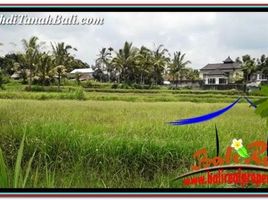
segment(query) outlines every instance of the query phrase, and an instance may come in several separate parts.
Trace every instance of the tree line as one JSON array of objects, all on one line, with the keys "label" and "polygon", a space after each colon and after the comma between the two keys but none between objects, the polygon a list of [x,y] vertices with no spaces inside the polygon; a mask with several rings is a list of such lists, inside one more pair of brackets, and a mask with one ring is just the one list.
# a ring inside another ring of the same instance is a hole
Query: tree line
[{"label": "tree line", "polygon": [[[176,84],[180,81],[185,80],[199,80],[199,71],[188,67],[191,62],[185,58],[186,54],[179,51],[172,54],[161,44],[153,49],[142,46],[140,48],[136,47],[130,42],[126,41],[121,49],[116,50],[111,47],[107,48],[102,48],[96,58],[95,64],[91,66],[94,71],[93,75],[96,80],[104,82],[111,82],[131,84],[155,85],[162,84],[164,80],[170,80]],[[23,47],[23,51],[18,53],[10,53],[0,58],[0,63],[1,73],[11,76],[15,72],[19,72],[21,78],[23,83],[27,83],[30,90],[33,82],[45,86],[56,82],[60,88],[62,77],[76,68],[89,68],[88,64],[76,58],[74,53],[78,50],[65,42],[50,43],[50,50],[46,50],[48,46],[34,35],[28,40],[24,39],[20,42]],[[259,58],[253,58],[249,55],[245,55],[240,58],[238,57],[235,61],[240,63],[243,74],[243,80],[246,84],[250,79],[251,75],[258,71],[265,75],[268,75],[268,58],[264,54]],[[0,46],[4,45],[0,42]],[[79,74],[76,76],[79,78]]]},{"label": "tree line", "polygon": [[[102,48],[97,56],[95,64],[91,66],[94,71],[93,75],[96,80],[104,82],[112,82],[132,84],[163,84],[163,79],[168,79],[177,82],[184,79],[191,80],[197,80],[199,75],[197,70],[187,67],[187,65],[191,63],[189,60],[185,60],[185,54],[176,51],[171,58],[169,51],[162,44],[152,50],[144,46],[138,48],[129,42],[125,42],[122,48],[115,50],[112,47],[108,48]],[[77,49],[63,42],[57,43],[50,43],[50,51],[44,50],[48,48],[43,41],[42,43],[35,35],[28,40],[24,39],[21,41],[24,51],[19,53],[11,53],[0,58],[0,66],[3,73],[10,76],[15,72],[19,73],[23,83],[28,83],[28,88],[31,89],[33,82],[45,86],[57,81],[59,87],[61,84],[61,78],[71,71],[76,68],[85,68],[90,66],[86,63],[76,58],[72,53],[78,50]],[[77,74],[77,78],[79,79],[79,74]]]},{"label": "tree line", "polygon": [[251,81],[251,76],[257,72],[258,72],[262,75],[268,77],[268,57],[265,55],[264,54],[259,57],[261,58],[254,58],[251,56],[247,54],[241,57],[242,58],[238,57],[236,58],[236,62],[237,62],[241,64],[241,68],[243,72],[243,81],[245,84]]},{"label": "tree line", "polygon": [[143,46],[139,48],[135,47],[131,42],[125,42],[122,48],[118,50],[114,50],[113,48],[102,48],[99,53],[97,57],[95,65],[91,67],[94,69],[95,73],[94,75],[97,80],[102,81],[109,81],[121,83],[134,84],[163,84],[164,78],[165,78],[177,83],[181,80],[196,80],[200,77],[198,71],[186,66],[191,63],[189,60],[185,60],[185,54],[181,52],[175,52],[172,57],[168,50],[162,45],[160,45],[153,50]]},{"label": "tree line", "polygon": [[32,85],[33,81],[43,86],[52,84],[56,80],[59,88],[61,84],[61,78],[68,72],[69,72],[75,68],[79,68],[90,67],[87,63],[75,58],[71,51],[77,51],[77,49],[63,42],[55,43],[50,43],[51,50],[49,51],[45,50],[47,46],[42,42],[35,35],[28,40],[24,39],[21,41],[24,51],[19,53],[14,53],[8,54],[3,57],[0,57],[0,63],[1,73],[10,76],[15,73],[18,73],[23,83],[28,83],[28,89],[31,90]]}]

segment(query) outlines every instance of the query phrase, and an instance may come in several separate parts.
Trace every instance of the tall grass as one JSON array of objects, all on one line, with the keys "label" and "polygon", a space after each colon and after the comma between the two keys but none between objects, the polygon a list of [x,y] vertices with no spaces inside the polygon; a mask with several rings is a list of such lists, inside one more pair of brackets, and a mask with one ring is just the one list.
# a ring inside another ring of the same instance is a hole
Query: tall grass
[{"label": "tall grass", "polygon": [[8,176],[9,178],[7,168],[3,154],[2,150],[1,149],[0,147],[0,188],[5,188],[9,187],[9,183],[8,180],[9,182]]},{"label": "tall grass", "polygon": [[[31,170],[31,168],[35,153],[33,154],[28,163],[25,172],[25,174],[23,174],[22,165],[23,154],[24,146],[25,136],[24,134],[18,151],[16,162],[14,170],[8,170],[4,157],[4,156],[2,151],[0,147],[0,187],[3,188],[7,188],[11,187],[18,188],[24,188],[29,178],[29,174]],[[11,174],[15,175],[14,176],[13,183],[11,186],[11,178],[12,180]]]},{"label": "tall grass", "polygon": [[207,103],[173,102],[133,102],[111,101],[66,101],[54,100],[46,101],[24,100],[0,100],[0,146],[3,152],[0,156],[0,165],[2,185],[10,187],[132,187],[182,187],[181,183],[170,181],[180,173],[188,171],[193,161],[192,155],[196,150],[206,147],[209,152],[209,156],[215,156],[216,149],[215,142],[215,124],[217,124],[220,149],[219,155],[223,157],[226,147],[230,145],[233,138],[242,138],[244,144],[257,140],[266,140],[265,120],[260,119],[255,113],[253,109],[244,104],[239,104],[224,115],[210,122],[190,126],[174,127],[166,124],[166,122],[206,113],[227,106],[223,103],[211,104]]}]

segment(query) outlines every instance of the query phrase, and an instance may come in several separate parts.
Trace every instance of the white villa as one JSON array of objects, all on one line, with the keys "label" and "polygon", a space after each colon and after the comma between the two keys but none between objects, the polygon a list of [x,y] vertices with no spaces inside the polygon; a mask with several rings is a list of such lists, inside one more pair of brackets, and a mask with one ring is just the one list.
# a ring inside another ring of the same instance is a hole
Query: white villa
[{"label": "white villa", "polygon": [[[205,85],[225,85],[235,83],[235,81],[240,80],[243,78],[243,72],[241,69],[241,64],[237,62],[235,62],[229,57],[228,57],[221,63],[207,64],[207,65],[200,69],[200,77],[204,82]],[[257,74],[253,74],[250,78],[250,82],[253,84],[257,85],[263,81],[267,81],[268,79],[267,80],[268,77],[263,75],[260,73],[255,73]]]},{"label": "white villa", "polygon": [[70,77],[74,78],[75,76],[75,74],[77,74],[81,75],[79,79],[82,80],[88,80],[93,78],[93,74],[94,72],[92,68],[80,68],[78,69],[74,69],[74,70],[70,72]]}]

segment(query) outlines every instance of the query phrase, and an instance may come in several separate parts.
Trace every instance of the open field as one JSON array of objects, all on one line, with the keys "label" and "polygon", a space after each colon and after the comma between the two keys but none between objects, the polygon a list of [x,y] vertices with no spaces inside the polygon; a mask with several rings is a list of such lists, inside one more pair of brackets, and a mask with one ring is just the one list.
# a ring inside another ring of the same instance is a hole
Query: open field
[{"label": "open field", "polygon": [[[9,179],[7,187],[14,187],[14,168],[20,143],[24,133],[26,137],[22,161],[23,174],[25,174],[28,162],[35,151],[31,171],[24,187],[128,187],[183,187],[181,182],[172,182],[172,179],[181,173],[188,171],[193,162],[192,155],[198,149],[207,147],[211,156],[215,156],[215,136],[214,125],[218,125],[220,141],[220,152],[222,156],[226,148],[230,145],[233,138],[242,138],[245,144],[255,140],[266,140],[267,134],[265,121],[255,114],[253,108],[248,107],[248,104],[241,103],[219,118],[200,124],[178,127],[173,127],[164,122],[190,117],[210,112],[223,107],[228,103],[215,103],[171,102],[154,102],[102,101],[48,100],[44,101],[15,99],[1,99],[0,104],[0,145],[4,153],[5,160],[8,166]],[[23,186],[19,178],[17,187]],[[98,93],[89,93],[97,97]],[[232,102],[235,97],[229,97]]]}]

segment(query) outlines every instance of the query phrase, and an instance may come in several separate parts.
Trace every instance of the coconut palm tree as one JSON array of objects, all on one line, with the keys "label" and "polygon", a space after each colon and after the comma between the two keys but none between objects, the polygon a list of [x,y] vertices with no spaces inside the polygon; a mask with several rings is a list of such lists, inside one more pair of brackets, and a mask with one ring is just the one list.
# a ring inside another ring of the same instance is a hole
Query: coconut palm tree
[{"label": "coconut palm tree", "polygon": [[39,57],[38,62],[38,70],[40,74],[42,84],[44,87],[47,78],[48,78],[49,73],[52,67],[52,59],[50,55],[48,53],[44,52],[42,53],[40,53],[38,59]]},{"label": "coconut palm tree", "polygon": [[185,61],[184,62],[185,54],[183,54],[179,51],[174,53],[174,58],[173,56],[172,62],[169,67],[170,67],[170,74],[173,76],[173,82],[176,76],[176,88],[177,88],[179,77],[181,81],[184,76],[186,71],[185,72],[186,65],[190,64],[191,62],[189,60]]},{"label": "coconut palm tree", "polygon": [[53,73],[57,75],[58,83],[58,91],[60,91],[61,82],[61,78],[65,75],[66,75],[66,67],[63,65],[58,65],[60,66],[56,66],[53,70]]},{"label": "coconut palm tree", "polygon": [[145,82],[146,79],[148,83],[149,81],[150,76],[149,78],[150,72],[151,74],[153,70],[152,65],[153,67],[153,55],[151,50],[143,46],[140,49],[139,53],[137,57],[137,69],[139,77],[139,80],[140,84],[144,84]]},{"label": "coconut palm tree", "polygon": [[111,48],[105,49],[107,48],[102,48],[98,55],[97,59],[96,60],[96,66],[97,64],[102,71],[107,71],[108,75],[108,79],[110,82],[111,71],[112,73],[113,69],[111,63],[111,57],[112,59],[111,52],[114,50]]},{"label": "coconut palm tree", "polygon": [[72,50],[77,51],[77,49],[72,47],[71,45],[67,45],[64,42],[53,44],[51,42],[52,51],[54,59],[53,60],[54,66],[64,65],[68,71],[72,70],[72,68],[71,64],[74,59],[70,52]]},{"label": "coconut palm tree", "polygon": [[255,59],[250,57],[250,55],[246,55],[242,56],[242,70],[244,74],[244,83],[247,84],[250,79],[251,75],[255,72],[257,68],[256,67]]},{"label": "coconut palm tree", "polygon": [[[132,76],[134,75],[133,70],[135,59],[137,55],[138,50],[137,48],[132,46],[132,43],[126,42],[125,41],[124,47],[117,52],[116,51],[116,56],[113,58],[112,63],[112,64],[116,69],[119,73],[120,75],[124,82],[131,82],[133,78]],[[120,77],[119,80],[120,82]]]},{"label": "coconut palm tree", "polygon": [[162,73],[163,73],[165,68],[168,64],[170,60],[168,52],[167,48],[166,50],[163,45],[159,45],[153,53],[153,76],[154,82],[155,84],[159,84],[161,83]]},{"label": "coconut palm tree", "polygon": [[34,36],[27,41],[28,40],[24,39],[22,40],[23,46],[25,50],[24,58],[27,68],[29,71],[29,90],[31,90],[32,80],[34,70],[36,70],[36,66],[40,45],[38,42],[38,37]]},{"label": "coconut palm tree", "polygon": [[27,83],[27,65],[25,57],[26,57],[25,54],[19,54],[17,55],[18,57],[17,63],[16,61],[13,66],[13,70],[16,72],[19,72],[22,79],[22,82],[23,84]]},{"label": "coconut palm tree", "polygon": [[246,92],[246,86],[247,84],[250,80],[251,75],[257,70],[256,64],[255,62],[255,58],[251,58],[251,56],[249,55],[245,55],[243,56],[242,57],[242,62],[239,57],[238,59],[237,57],[236,62],[238,62],[242,65],[241,66],[243,73],[244,92]]},{"label": "coconut palm tree", "polygon": [[264,55],[263,55],[258,59],[257,60],[257,66],[256,66],[258,71],[262,71],[261,72],[262,75],[266,75],[267,77],[268,73],[268,57],[267,57]]}]

